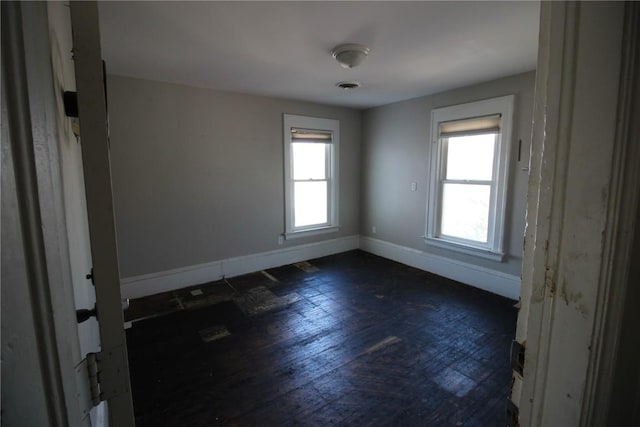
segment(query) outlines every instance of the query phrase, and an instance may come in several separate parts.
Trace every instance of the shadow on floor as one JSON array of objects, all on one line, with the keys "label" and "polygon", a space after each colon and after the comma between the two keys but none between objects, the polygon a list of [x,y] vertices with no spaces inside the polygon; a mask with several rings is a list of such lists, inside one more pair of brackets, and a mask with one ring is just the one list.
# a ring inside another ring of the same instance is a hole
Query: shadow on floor
[{"label": "shadow on floor", "polygon": [[510,381],[509,346],[514,334],[517,314],[513,301],[360,251],[353,251],[314,260],[132,301],[127,320],[140,319],[126,332],[137,426],[205,426],[222,425],[255,426],[399,425],[406,426],[503,426]]}]

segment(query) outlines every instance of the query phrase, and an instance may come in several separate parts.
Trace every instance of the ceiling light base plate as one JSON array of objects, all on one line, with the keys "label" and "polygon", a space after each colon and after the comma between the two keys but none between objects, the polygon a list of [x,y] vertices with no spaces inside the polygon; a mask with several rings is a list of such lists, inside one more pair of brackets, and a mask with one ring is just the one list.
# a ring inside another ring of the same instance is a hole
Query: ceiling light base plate
[{"label": "ceiling light base plate", "polygon": [[357,66],[368,56],[370,50],[366,45],[351,43],[337,45],[331,52],[333,58],[344,68],[353,68]]}]

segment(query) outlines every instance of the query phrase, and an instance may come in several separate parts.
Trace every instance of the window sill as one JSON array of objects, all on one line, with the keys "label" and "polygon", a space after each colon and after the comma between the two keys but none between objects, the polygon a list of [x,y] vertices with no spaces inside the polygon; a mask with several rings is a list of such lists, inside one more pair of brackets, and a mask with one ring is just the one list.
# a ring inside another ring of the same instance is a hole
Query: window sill
[{"label": "window sill", "polygon": [[306,237],[339,231],[340,227],[338,226],[326,226],[322,227],[302,230],[298,231],[291,231],[284,234],[285,239],[287,240]]},{"label": "window sill", "polygon": [[441,239],[428,237],[423,236],[426,243],[429,245],[465,254],[500,262],[504,261],[505,254],[500,252],[494,252],[488,249],[480,248],[455,242],[447,241]]}]

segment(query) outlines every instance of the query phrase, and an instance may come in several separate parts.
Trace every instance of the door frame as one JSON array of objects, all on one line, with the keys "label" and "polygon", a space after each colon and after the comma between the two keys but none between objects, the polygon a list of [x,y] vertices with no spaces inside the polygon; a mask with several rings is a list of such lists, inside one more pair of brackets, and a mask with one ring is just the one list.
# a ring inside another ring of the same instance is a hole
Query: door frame
[{"label": "door frame", "polygon": [[[58,114],[53,80],[47,4],[43,2],[2,2],[3,62],[3,101],[7,102],[8,122],[19,212],[22,232],[35,339],[45,407],[32,409],[46,412],[46,418],[52,426],[89,426],[89,378],[86,362],[80,352],[67,231],[56,118]],[[99,34],[97,2],[71,2],[75,66],[81,129],[83,164],[98,316],[100,331],[101,351],[97,353],[100,400],[106,400],[109,413],[109,424],[126,427],[135,425],[129,378],[112,201],[104,86]]]},{"label": "door frame", "polygon": [[[56,128],[56,107],[51,67],[47,8],[45,2],[2,2],[3,70],[4,85],[3,102],[7,101],[8,126],[12,148],[12,164],[15,172],[16,192],[19,203],[20,226],[22,234],[34,331],[47,415],[51,425],[80,426],[88,422],[89,412],[83,413],[79,397],[82,387],[75,372],[81,359],[70,266],[59,152]],[[10,247],[18,243],[9,241]]]},{"label": "door frame", "polygon": [[515,373],[511,399],[519,408],[520,425],[605,425],[612,383],[602,376],[613,370],[626,287],[638,205],[640,157],[630,127],[633,120],[629,89],[637,85],[638,61],[628,57],[639,46],[630,27],[638,26],[638,9],[636,5],[617,3],[543,2],[541,6],[540,39],[533,122],[531,163],[527,209],[521,302],[515,339],[525,347],[524,377]]},{"label": "door frame", "polygon": [[100,41],[98,6],[96,1],[72,1],[71,6],[71,22],[73,33],[74,60],[80,128],[87,209],[96,296],[96,307],[98,314],[101,346],[100,387],[103,400],[107,400],[110,424],[119,427],[135,426],[130,383],[125,330],[123,316],[112,191],[105,85],[105,80]]}]

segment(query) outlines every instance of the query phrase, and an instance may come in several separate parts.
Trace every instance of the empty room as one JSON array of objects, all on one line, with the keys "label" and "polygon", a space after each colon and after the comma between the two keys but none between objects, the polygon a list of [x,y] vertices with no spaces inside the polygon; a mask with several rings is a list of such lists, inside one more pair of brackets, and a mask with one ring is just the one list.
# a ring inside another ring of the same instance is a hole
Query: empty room
[{"label": "empty room", "polygon": [[638,253],[638,148],[630,142],[640,133],[632,118],[638,110],[638,6],[629,3],[365,1],[295,1],[121,2],[3,2],[2,233],[2,260],[2,422],[7,425],[150,426],[349,426],[372,425],[431,426],[605,425],[639,419],[635,337],[632,329],[638,272],[631,261]]},{"label": "empty room", "polygon": [[[537,43],[539,4],[343,3],[100,4],[101,42],[106,68],[114,203],[123,297],[131,299],[127,334],[134,407],[138,425],[332,425],[392,424],[407,425],[499,425],[506,419],[511,373],[509,350],[515,331],[521,260]],[[432,158],[448,158],[449,177]],[[434,146],[446,136],[449,149]],[[341,89],[340,81],[361,86]],[[486,292],[444,278],[465,282]]]}]

